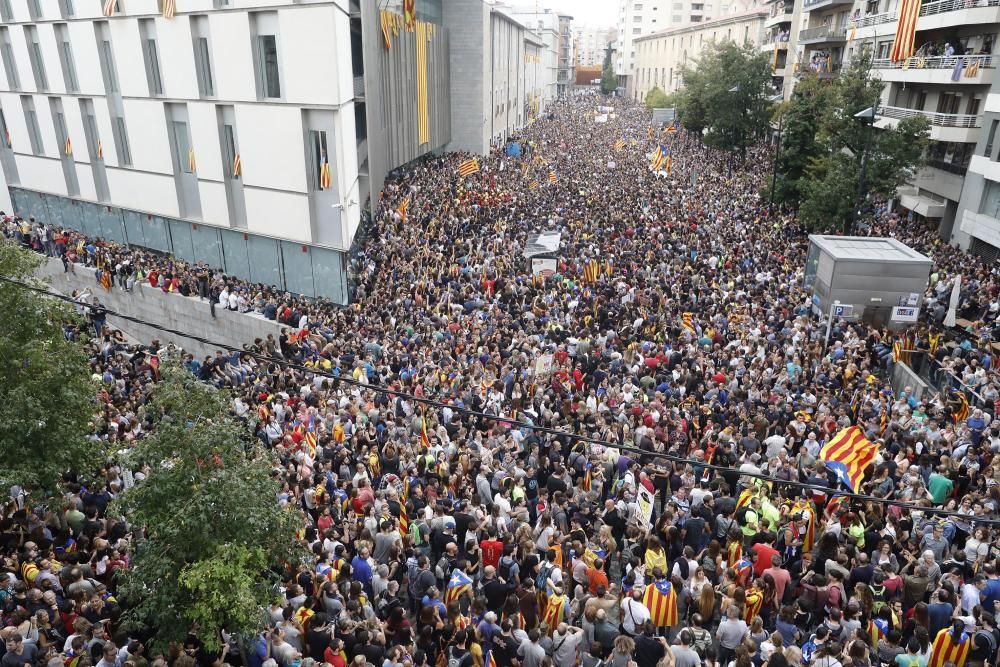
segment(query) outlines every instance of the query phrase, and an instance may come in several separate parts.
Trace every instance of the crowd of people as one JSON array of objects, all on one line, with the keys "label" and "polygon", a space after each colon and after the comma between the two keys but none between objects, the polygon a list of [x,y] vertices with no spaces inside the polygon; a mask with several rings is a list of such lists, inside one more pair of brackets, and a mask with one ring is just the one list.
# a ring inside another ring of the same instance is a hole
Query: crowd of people
[{"label": "crowd of people", "polygon": [[[233,413],[254,423],[257,436],[274,451],[282,502],[300,508],[314,563],[282,581],[282,601],[262,612],[265,628],[255,640],[207,656],[193,628],[189,643],[161,655],[121,628],[114,572],[127,567],[132,537],[106,507],[121,489],[120,463],[108,462],[104,485],[72,490],[60,509],[13,508],[5,523],[0,589],[6,645],[2,666],[133,667],[229,663],[257,667],[475,667],[868,666],[993,665],[998,648],[1000,427],[992,401],[998,397],[991,343],[1000,297],[996,268],[939,241],[935,232],[883,208],[867,222],[870,234],[895,236],[935,260],[922,321],[908,333],[910,361],[930,364],[952,384],[943,392],[894,391],[886,378],[896,337],[858,321],[832,322],[830,342],[803,286],[807,239],[792,212],[769,211],[758,192],[769,171],[769,147],[758,147],[740,164],[683,131],[660,134],[643,109],[615,100],[612,120],[594,123],[594,98],[559,101],[519,136],[526,156],[509,158],[502,149],[480,160],[477,174],[457,176],[468,155],[431,156],[389,179],[357,264],[357,299],[348,308],[304,298],[35,220],[4,219],[5,236],[39,252],[95,266],[106,289],[132,289],[137,281],[276,319],[287,327],[277,341],[248,341],[245,350],[183,360],[193,374],[233,392]],[[144,406],[156,380],[159,343],[133,344],[101,323],[88,341],[93,372],[104,384],[92,438],[120,449],[153,428]],[[848,493],[819,457],[823,444],[854,423],[880,450],[857,495]],[[527,234],[547,230],[563,233],[555,274],[535,276],[522,256]],[[962,274],[961,316],[976,327],[944,334],[944,312],[957,274]],[[659,142],[670,149],[669,172],[651,173],[648,156]]]}]

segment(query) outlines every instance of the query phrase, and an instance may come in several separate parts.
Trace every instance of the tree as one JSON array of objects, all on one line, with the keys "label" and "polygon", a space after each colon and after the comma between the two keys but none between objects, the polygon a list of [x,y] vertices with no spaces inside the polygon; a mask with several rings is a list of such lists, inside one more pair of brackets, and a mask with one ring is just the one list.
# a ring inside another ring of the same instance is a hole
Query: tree
[{"label": "tree", "polygon": [[870,75],[871,53],[866,50],[858,55],[834,83],[819,122],[816,138],[818,148],[806,171],[807,180],[801,184],[801,218],[804,224],[819,229],[844,229],[853,216],[855,206],[864,206],[857,199],[857,190],[866,154],[865,193],[888,198],[923,165],[925,152],[929,142],[929,125],[927,119],[921,115],[901,120],[896,126],[878,130],[856,118],[856,114],[877,105],[884,85]]},{"label": "tree", "polygon": [[740,45],[730,40],[709,43],[694,65],[685,65],[681,71],[684,87],[678,101],[678,112],[686,129],[700,133],[706,128],[705,141],[708,145],[745,154],[746,149],[766,134],[770,119],[768,93],[771,80],[771,66],[769,54],[760,51],[749,42]]},{"label": "tree", "polygon": [[618,87],[618,78],[614,71],[612,63],[612,48],[609,43],[606,50],[601,80],[601,92],[606,95],[610,95],[616,91]]},{"label": "tree", "polygon": [[645,105],[648,109],[667,108],[671,106],[671,98],[658,87],[654,86],[647,94],[645,100]]},{"label": "tree", "polygon": [[[86,473],[101,457],[101,448],[87,441],[88,423],[96,412],[94,401],[97,388],[90,380],[90,371],[81,343],[67,340],[62,327],[78,317],[68,304],[7,282],[0,282],[0,381],[0,456],[4,462],[0,472],[0,485],[6,488],[16,485],[36,495],[55,493],[64,473],[71,471]],[[44,287],[44,283],[34,278],[42,259],[12,243],[0,241],[0,275]]]},{"label": "tree", "polygon": [[272,474],[274,459],[247,430],[230,416],[227,394],[201,382],[173,363],[164,366],[163,379],[154,389],[149,413],[157,416],[152,436],[139,441],[130,456],[132,464],[147,464],[147,478],[126,491],[113,506],[143,537],[134,544],[130,567],[122,573],[120,591],[126,602],[125,627],[151,629],[158,649],[183,640],[195,625],[204,648],[212,653],[222,647],[221,631],[252,636],[264,620],[263,609],[273,600],[276,570],[289,563],[297,564],[306,555],[295,538],[303,518],[295,511],[278,505],[279,480]]}]

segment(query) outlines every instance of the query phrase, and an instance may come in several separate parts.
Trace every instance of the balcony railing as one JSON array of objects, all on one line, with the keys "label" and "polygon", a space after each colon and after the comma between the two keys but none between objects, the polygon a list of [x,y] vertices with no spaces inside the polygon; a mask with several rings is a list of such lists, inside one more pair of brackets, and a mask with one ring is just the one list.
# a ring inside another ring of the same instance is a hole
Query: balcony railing
[{"label": "balcony railing", "polygon": [[903,61],[894,62],[886,58],[873,59],[872,67],[876,69],[936,69],[953,70],[960,59],[963,64],[963,68],[967,68],[970,64],[978,62],[979,68],[993,68],[992,55],[973,55],[969,56],[956,56],[946,57],[942,56],[928,57],[915,56]]},{"label": "balcony railing", "polygon": [[804,10],[811,11],[816,5],[831,5],[852,4],[852,0],[806,0],[804,4]]},{"label": "balcony railing", "polygon": [[927,163],[928,166],[957,175],[963,176],[967,173],[968,165],[955,164],[942,160],[930,159]]},{"label": "balcony railing", "polygon": [[895,21],[897,20],[897,16],[895,12],[886,12],[882,13],[869,15],[852,19],[852,26],[856,28],[863,28]]},{"label": "balcony railing", "polygon": [[990,7],[1000,7],[1000,0],[940,0],[936,2],[926,3],[922,5],[919,13],[920,16],[928,16],[953,11],[968,9]]},{"label": "balcony railing", "polygon": [[965,114],[953,114],[925,111],[900,107],[886,106],[880,106],[878,110],[879,115],[887,118],[902,119],[918,116],[923,116],[927,118],[931,125],[942,127],[973,128],[980,127],[981,116],[977,115]]},{"label": "balcony railing", "polygon": [[846,26],[842,26],[836,27],[830,24],[806,29],[799,32],[799,41],[810,40],[820,38],[846,38]]},{"label": "balcony railing", "polygon": [[777,7],[771,10],[769,14],[768,19],[772,19],[780,17],[788,17],[789,21],[794,12],[794,8],[786,6],[782,8]]},{"label": "balcony railing", "polygon": [[353,86],[354,94],[355,98],[363,98],[365,94],[365,85],[363,76],[357,76],[353,78]]}]

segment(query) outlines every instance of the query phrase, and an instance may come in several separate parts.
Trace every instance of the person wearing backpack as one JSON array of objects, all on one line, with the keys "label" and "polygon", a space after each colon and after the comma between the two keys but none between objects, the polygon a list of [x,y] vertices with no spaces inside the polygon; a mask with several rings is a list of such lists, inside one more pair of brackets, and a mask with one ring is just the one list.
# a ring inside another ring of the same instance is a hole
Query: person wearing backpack
[{"label": "person wearing backpack", "polygon": [[690,649],[697,653],[700,659],[704,659],[706,650],[712,643],[712,637],[710,632],[703,628],[703,619],[700,613],[695,612],[691,617],[689,626],[682,629],[678,635],[680,637],[682,633],[687,632],[690,640],[686,643]]},{"label": "person wearing backpack", "polygon": [[455,636],[454,643],[447,646],[443,654],[445,658],[444,663],[445,667],[472,667],[473,663],[473,658],[471,652],[466,648],[469,638],[467,629],[463,629],[456,632]]},{"label": "person wearing backpack", "polygon": [[497,571],[501,580],[510,583],[519,583],[520,579],[520,566],[513,557],[514,545],[511,544],[504,547],[504,553],[501,557]]},{"label": "person wearing backpack", "polygon": [[993,664],[1000,642],[994,616],[985,610],[979,618],[979,628],[973,636],[973,641],[965,667],[981,667],[986,663]]}]

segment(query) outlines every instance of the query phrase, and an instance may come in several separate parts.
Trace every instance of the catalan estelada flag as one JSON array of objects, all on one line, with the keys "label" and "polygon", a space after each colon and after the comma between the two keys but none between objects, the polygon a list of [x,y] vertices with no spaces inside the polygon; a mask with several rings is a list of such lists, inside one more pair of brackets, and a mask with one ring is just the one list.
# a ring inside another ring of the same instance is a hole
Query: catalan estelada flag
[{"label": "catalan estelada flag", "polygon": [[666,133],[670,135],[676,134],[678,130],[676,126],[672,124],[665,129]]},{"label": "catalan estelada flag", "polygon": [[626,147],[626,141],[623,137],[615,143],[614,148],[617,151],[619,151]]},{"label": "catalan estelada flag", "polygon": [[659,169],[665,156],[660,145],[658,144],[651,157],[651,166],[654,171],[660,170]]},{"label": "catalan estelada flag", "polygon": [[668,579],[663,578],[646,587],[643,593],[643,605],[649,610],[651,621],[655,627],[672,627],[678,623],[678,614],[676,593]]},{"label": "catalan estelada flag", "polygon": [[651,139],[652,138],[654,137],[654,131],[652,126],[647,127],[647,137]]},{"label": "catalan estelada flag", "polygon": [[110,272],[106,270],[102,270],[101,274],[100,283],[105,290],[110,292],[112,285],[111,276]]},{"label": "catalan estelada flag", "polygon": [[744,588],[748,588],[752,580],[753,568],[753,563],[749,558],[744,557],[732,567],[736,572],[736,582]]},{"label": "catalan estelada flag", "polygon": [[863,431],[858,426],[852,426],[841,431],[822,447],[819,457],[836,475],[840,481],[849,487],[852,491],[857,492],[864,477],[864,473],[874,460],[878,447],[866,438]]},{"label": "catalan estelada flag", "polygon": [[428,433],[426,419],[427,418],[423,417],[421,419],[421,436],[420,434],[421,446],[424,448],[429,448],[430,444],[430,439]]},{"label": "catalan estelada flag", "polygon": [[408,198],[401,203],[397,209],[397,212],[402,220],[406,222],[408,218],[408,210],[410,203],[410,199]]},{"label": "catalan estelada flag", "polygon": [[662,166],[665,171],[670,174],[672,170],[672,157],[668,151]]},{"label": "catalan estelada flag", "polygon": [[162,16],[167,19],[171,19],[174,18],[176,11],[176,0],[163,0],[162,5]]},{"label": "catalan estelada flag", "polygon": [[446,606],[453,601],[458,600],[461,596],[472,588],[472,579],[458,569],[454,570],[450,579],[447,584],[443,600]]},{"label": "catalan estelada flag", "polygon": [[936,352],[940,344],[942,334],[938,333],[939,334],[928,333],[928,341],[929,353],[933,356]]},{"label": "catalan estelada flag", "polygon": [[692,333],[696,333],[696,330],[693,324],[693,313],[689,312],[683,312],[682,315],[681,320],[683,328],[691,332]]},{"label": "catalan estelada flag", "polygon": [[730,540],[727,544],[727,552],[726,562],[728,566],[734,567],[736,563],[742,562],[742,544],[741,540],[737,539],[735,540]]},{"label": "catalan estelada flag", "polygon": [[404,501],[400,503],[399,526],[399,531],[402,537],[409,534],[409,526],[408,511],[404,500]]},{"label": "catalan estelada flag", "polygon": [[583,281],[593,283],[598,281],[600,274],[600,265],[596,259],[590,259],[584,267],[583,276]]},{"label": "catalan estelada flag", "polygon": [[592,489],[592,464],[588,463],[586,466],[581,486],[585,492],[590,492]]},{"label": "catalan estelada flag", "polygon": [[549,175],[549,181],[552,185],[556,183],[558,179],[555,170],[550,170]]},{"label": "catalan estelada flag", "polygon": [[497,667],[497,663],[495,659],[492,655],[492,651],[490,650],[485,653],[484,659],[484,667]]},{"label": "catalan estelada flag", "polygon": [[548,596],[542,619],[547,628],[548,634],[552,634],[559,624],[565,620],[567,616],[566,608],[568,604],[567,596],[552,594]]},{"label": "catalan estelada flag", "polygon": [[949,662],[957,667],[964,667],[972,643],[968,634],[963,632],[956,639],[952,628],[946,628],[939,631],[932,644],[932,651],[926,667],[942,667]]},{"label": "catalan estelada flag", "polygon": [[313,610],[305,607],[301,607],[294,614],[295,618],[304,629],[307,629],[309,622],[315,613]]},{"label": "catalan estelada flag", "polygon": [[958,391],[958,397],[959,405],[953,415],[953,416],[956,425],[966,421],[969,417],[970,411],[968,400],[964,392]]},{"label": "catalan estelada flag", "polygon": [[391,39],[390,35],[391,25],[391,20],[386,10],[380,10],[380,23],[383,39],[384,48],[391,49]]},{"label": "catalan estelada flag", "polygon": [[465,177],[479,172],[480,168],[477,160],[473,158],[461,163],[459,167],[459,176],[464,178]]},{"label": "catalan estelada flag", "polygon": [[763,596],[762,592],[756,589],[752,589],[746,593],[745,600],[745,617],[744,619],[747,624],[752,624],[754,618],[758,616],[763,605]]},{"label": "catalan estelada flag", "polygon": [[895,35],[890,55],[890,61],[895,62],[905,61],[913,55],[916,28],[922,0],[902,0],[900,5]]},{"label": "catalan estelada flag", "polygon": [[889,625],[886,620],[879,618],[875,618],[868,621],[868,634],[872,641],[872,646],[878,646],[878,640],[885,638],[889,629]]},{"label": "catalan estelada flag", "polygon": [[538,181],[533,181],[528,185],[528,189],[531,190],[538,189],[539,185]]}]

